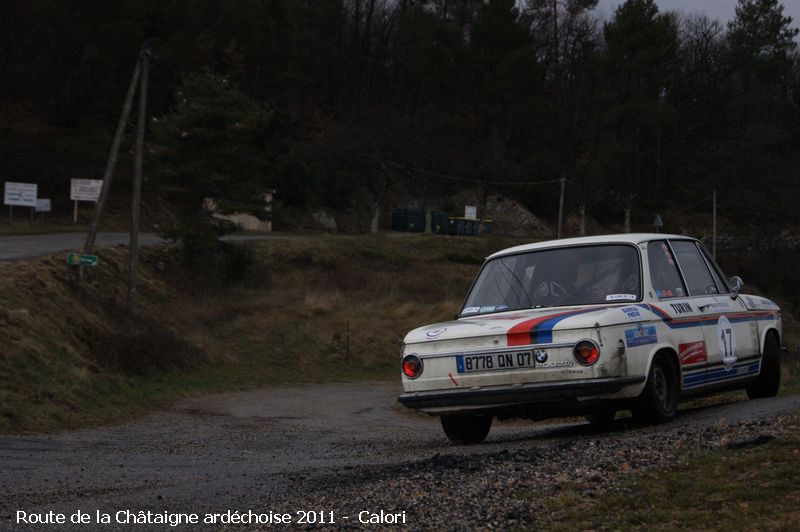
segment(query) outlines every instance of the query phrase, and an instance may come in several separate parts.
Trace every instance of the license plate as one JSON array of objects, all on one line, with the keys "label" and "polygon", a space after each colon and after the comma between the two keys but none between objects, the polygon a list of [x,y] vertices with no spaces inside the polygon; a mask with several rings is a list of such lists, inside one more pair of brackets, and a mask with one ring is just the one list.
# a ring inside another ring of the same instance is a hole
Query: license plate
[{"label": "license plate", "polygon": [[515,369],[522,368],[533,368],[535,364],[535,360],[532,352],[528,351],[523,352],[501,353],[494,353],[475,355],[456,355],[456,364],[458,373],[478,372]]}]

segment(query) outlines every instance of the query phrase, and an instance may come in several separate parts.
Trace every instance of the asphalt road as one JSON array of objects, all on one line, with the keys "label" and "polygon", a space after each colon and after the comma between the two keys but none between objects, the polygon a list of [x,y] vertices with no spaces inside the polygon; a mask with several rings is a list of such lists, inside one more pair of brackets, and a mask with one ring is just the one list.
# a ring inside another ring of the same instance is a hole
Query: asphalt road
[{"label": "asphalt road", "polygon": [[[528,480],[551,469],[556,473],[577,475],[578,467],[589,467],[580,453],[585,448],[604,458],[648,451],[657,460],[672,447],[670,441],[690,437],[707,442],[715,430],[737,429],[749,423],[760,430],[778,416],[800,413],[800,396],[753,401],[743,401],[682,411],[675,422],[655,427],[634,427],[623,423],[609,431],[601,431],[581,421],[552,424],[517,422],[496,425],[483,445],[467,447],[449,446],[436,419],[403,413],[396,407],[397,383],[281,386],[193,398],[131,424],[51,434],[0,437],[0,527],[21,528],[14,520],[19,509],[33,514],[54,511],[69,514],[77,511],[114,513],[124,509],[179,512],[274,511],[293,513],[300,510],[336,511],[355,521],[358,508],[371,504],[376,512],[390,503],[408,508],[408,527],[460,528],[456,521],[447,520],[437,524],[430,519],[454,519],[443,514],[452,502],[428,518],[412,508],[412,500],[436,500],[445,493],[439,481],[455,477],[455,493],[494,479],[488,471],[475,471],[474,466],[527,456],[525,463],[508,462],[513,468],[499,477],[507,484],[516,470]],[[534,467],[528,463],[531,457],[553,457]],[[424,474],[419,481],[403,480]],[[660,441],[665,450],[656,453]],[[548,485],[545,477],[537,487]],[[472,520],[463,526],[480,525]]]},{"label": "asphalt road", "polygon": [[[22,235],[0,236],[0,261],[25,260],[60,251],[78,251],[82,250],[86,236],[82,231],[72,233],[63,233],[36,235]],[[127,246],[129,242],[129,233],[106,232],[97,234],[96,246]],[[232,234],[221,238],[226,241],[241,241],[264,240],[276,238],[286,238],[288,235],[248,235]],[[140,245],[151,245],[166,242],[155,234],[151,233],[140,233]]]}]

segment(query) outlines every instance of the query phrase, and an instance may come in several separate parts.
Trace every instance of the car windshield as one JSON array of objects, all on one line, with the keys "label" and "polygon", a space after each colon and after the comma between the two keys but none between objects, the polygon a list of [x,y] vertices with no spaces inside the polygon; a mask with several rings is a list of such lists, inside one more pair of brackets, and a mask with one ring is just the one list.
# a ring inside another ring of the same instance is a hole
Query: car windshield
[{"label": "car windshield", "polygon": [[486,263],[475,282],[462,311],[461,316],[543,307],[633,302],[641,299],[641,282],[638,250],[634,246],[619,244],[559,248],[502,256]]}]

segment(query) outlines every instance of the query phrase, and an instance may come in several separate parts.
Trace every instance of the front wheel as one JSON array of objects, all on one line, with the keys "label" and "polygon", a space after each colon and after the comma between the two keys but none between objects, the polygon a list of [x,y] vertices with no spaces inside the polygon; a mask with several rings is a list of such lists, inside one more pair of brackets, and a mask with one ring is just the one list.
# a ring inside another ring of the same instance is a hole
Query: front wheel
[{"label": "front wheel", "polygon": [[766,338],[761,363],[761,370],[756,380],[746,388],[747,394],[750,399],[774,397],[778,394],[781,376],[780,355],[780,351],[777,338],[774,334],[770,333]]},{"label": "front wheel", "polygon": [[459,444],[477,444],[483,441],[489,433],[492,422],[492,416],[488,415],[443,415],[441,418],[442,427],[447,437],[452,443]]},{"label": "front wheel", "polygon": [[656,355],[652,363],[645,388],[643,392],[636,401],[632,410],[635,418],[646,423],[658,423],[672,420],[677,415],[678,394],[679,396],[678,371],[674,362],[668,355],[661,353]]}]

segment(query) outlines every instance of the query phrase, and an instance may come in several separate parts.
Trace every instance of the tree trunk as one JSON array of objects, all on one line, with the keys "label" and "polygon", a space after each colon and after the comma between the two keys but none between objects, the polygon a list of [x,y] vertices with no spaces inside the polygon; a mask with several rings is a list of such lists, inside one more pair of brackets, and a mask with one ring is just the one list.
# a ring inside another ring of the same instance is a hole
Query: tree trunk
[{"label": "tree trunk", "polygon": [[624,211],[624,233],[630,233],[631,231],[630,219],[631,209],[631,204],[632,203],[628,202]]},{"label": "tree trunk", "polygon": [[379,229],[380,207],[377,203],[373,205],[372,212],[372,216],[370,232],[372,234],[377,234]]}]

